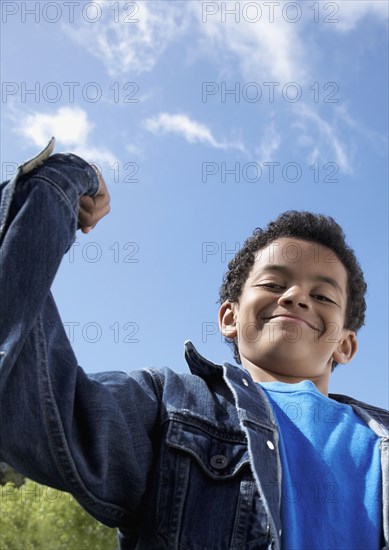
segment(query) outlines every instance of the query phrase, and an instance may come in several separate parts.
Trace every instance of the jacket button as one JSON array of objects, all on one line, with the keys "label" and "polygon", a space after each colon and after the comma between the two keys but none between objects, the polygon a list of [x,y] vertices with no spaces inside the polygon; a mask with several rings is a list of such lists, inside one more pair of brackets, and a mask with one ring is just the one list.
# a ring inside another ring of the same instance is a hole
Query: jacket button
[{"label": "jacket button", "polygon": [[249,384],[247,380],[243,378],[242,381],[245,386],[249,386]]},{"label": "jacket button", "polygon": [[273,443],[272,443],[269,439],[266,443],[268,447],[270,450],[274,450],[274,448],[275,448]]},{"label": "jacket button", "polygon": [[213,468],[218,469],[222,469],[226,467],[228,462],[227,458],[223,455],[215,455],[211,458],[210,462]]}]

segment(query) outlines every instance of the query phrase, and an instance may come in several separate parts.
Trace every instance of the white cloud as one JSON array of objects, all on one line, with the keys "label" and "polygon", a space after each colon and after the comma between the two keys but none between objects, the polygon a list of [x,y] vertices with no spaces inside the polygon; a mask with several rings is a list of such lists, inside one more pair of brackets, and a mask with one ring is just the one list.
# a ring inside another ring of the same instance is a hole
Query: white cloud
[{"label": "white cloud", "polygon": [[[71,37],[104,63],[110,75],[126,75],[130,71],[136,74],[153,69],[168,45],[182,38],[187,30],[188,47],[200,52],[200,56],[213,57],[220,71],[233,74],[236,79],[236,69],[246,82],[268,82],[279,83],[296,82],[301,86],[309,85],[318,78],[317,69],[313,63],[314,55],[307,37],[311,36],[312,26],[308,27],[305,20],[298,24],[293,24],[278,16],[274,24],[264,15],[258,23],[252,23],[249,18],[240,17],[239,23],[231,17],[224,23],[220,16],[210,17],[203,23],[203,2],[138,2],[139,12],[133,16],[140,20],[135,24],[117,24],[110,19],[93,26],[85,22],[77,26],[67,27],[67,31]],[[277,122],[288,120],[292,123],[300,116],[301,131],[296,140],[297,145],[311,148],[310,158],[324,158],[331,153],[342,171],[350,173],[351,169],[349,149],[339,136],[338,126],[342,121],[341,114],[335,112],[331,122],[324,119],[319,110],[295,104],[279,111],[269,104],[269,109]],[[162,113],[145,121],[146,128],[153,133],[176,133],[191,143],[202,143],[215,148],[233,148],[247,152],[241,143],[225,142],[216,138],[208,127],[182,114]],[[381,20],[387,20],[388,3],[380,0],[346,0],[337,4],[340,10],[333,16],[340,20],[327,28],[345,32],[360,24],[365,16],[372,15]],[[281,139],[271,122],[267,127],[264,120],[264,137],[254,152],[262,158],[271,158],[281,145]],[[237,3],[242,14],[244,7],[254,3],[228,1],[223,3],[226,11],[234,9]],[[309,13],[311,20],[313,13],[307,6]],[[103,0],[98,0],[100,5],[104,6]]]},{"label": "white cloud", "polygon": [[174,115],[167,113],[161,113],[157,116],[144,121],[145,126],[151,133],[174,133],[179,135],[191,143],[203,143],[213,147],[223,149],[234,148],[243,151],[245,147],[241,144],[232,142],[221,142],[215,139],[208,127],[191,119],[186,114],[178,114]]},{"label": "white cloud", "polygon": [[[326,150],[330,149],[334,155],[333,159],[344,173],[352,173],[352,168],[346,146],[339,137],[333,125],[324,120],[317,112],[303,104],[296,105],[299,122],[300,131],[312,135],[312,122],[318,130],[318,136],[315,140],[314,147],[310,157],[315,159],[319,158],[321,150]],[[305,136],[306,143],[309,143],[313,141],[310,137]],[[308,124],[304,124],[307,120]]]},{"label": "white cloud", "polygon": [[118,161],[117,156],[107,149],[95,146],[81,145],[72,148],[71,152],[81,157],[88,162],[92,162],[96,164],[100,167],[103,165],[111,166]]},{"label": "white cloud", "polygon": [[353,135],[357,132],[365,139],[369,140],[376,152],[387,156],[388,144],[388,136],[386,135],[370,129],[353,118],[349,113],[348,106],[344,104],[337,106],[337,114],[340,119],[352,129]]},{"label": "white cloud", "polygon": [[270,162],[273,160],[273,156],[275,152],[277,152],[281,144],[281,135],[276,130],[273,123],[265,131],[261,143],[258,148],[256,152],[261,162],[265,161]]},{"label": "white cloud", "polygon": [[142,73],[152,69],[170,42],[178,38],[187,27],[186,8],[179,1],[177,6],[170,2],[146,2],[128,3],[127,9],[124,3],[116,3],[119,7],[118,13],[114,13],[114,7],[103,0],[97,0],[96,4],[100,4],[101,12],[106,17],[96,24],[83,20],[78,24],[64,25],[63,28],[70,38],[83,47],[92,55],[98,58],[105,66],[110,76],[116,76]]},{"label": "white cloud", "polygon": [[[107,3],[102,0],[98,0],[102,13],[106,15],[97,25],[81,19],[80,23],[63,26],[66,34],[104,64],[110,76],[128,75],[128,73],[138,74],[152,70],[168,46],[190,32],[191,36],[189,44],[197,50],[202,43],[203,54],[208,56],[214,54],[220,58],[225,53],[232,53],[238,60],[242,73],[251,80],[265,80],[270,78],[278,82],[303,81],[305,77],[306,57],[298,27],[279,16],[274,24],[265,16],[257,23],[250,22],[250,18],[241,17],[239,23],[228,20],[225,24],[218,17],[210,17],[204,24],[202,20],[203,2],[187,2],[149,1],[136,3],[138,10],[131,18],[139,22],[132,23],[115,22],[113,10],[108,14]],[[226,10],[232,9],[236,2],[226,2]],[[239,10],[243,10],[246,2],[239,2]],[[126,15],[123,11],[121,18]]]},{"label": "white cloud", "polygon": [[126,151],[127,151],[131,154],[137,156],[143,156],[143,152],[141,147],[139,147],[139,145],[132,143],[126,145]]},{"label": "white cloud", "polygon": [[207,18],[206,22],[201,24],[202,17],[201,13],[202,3],[190,2],[192,10],[200,24],[200,29],[206,39],[203,43],[204,49],[208,55],[216,54],[220,56],[228,52],[236,56],[243,76],[249,81],[263,82],[270,79],[282,83],[294,81],[301,83],[305,82],[307,62],[302,40],[298,31],[298,26],[292,24],[279,17],[276,23],[270,23],[270,17],[263,16],[258,22],[251,22],[254,17],[247,12],[247,16],[243,17],[243,7],[248,2],[225,2],[225,11],[234,9],[235,4],[239,4],[239,10],[242,14],[237,21],[237,16],[229,17],[227,22],[223,22],[220,16]]},{"label": "white cloud", "polygon": [[[104,0],[97,0],[93,3],[99,6],[103,17],[96,24],[82,18],[76,23],[62,25],[66,34],[104,64],[110,76],[124,76],[130,73],[138,74],[152,70],[168,46],[190,32],[190,46],[196,50],[202,45],[202,53],[206,55],[217,55],[218,59],[229,54],[236,56],[242,73],[247,79],[263,81],[270,78],[281,83],[296,81],[303,84],[309,72],[309,55],[304,38],[306,29],[305,22],[313,14],[311,6],[302,6],[306,13],[301,23],[292,23],[283,16],[280,5],[274,6],[274,22],[270,18],[271,10],[260,3],[227,1],[221,10],[219,2],[217,15],[207,17],[204,23],[204,3],[193,1],[188,2],[148,1],[124,4],[116,3],[118,10]],[[388,3],[384,0],[344,0],[335,4],[339,10],[333,14],[330,6],[321,14],[339,22],[327,26],[335,31],[350,31],[367,15],[372,15],[383,21],[388,21]],[[231,12],[237,9],[239,16],[225,16],[226,20],[222,20],[220,11]],[[255,21],[255,9],[261,9],[260,21]]]},{"label": "white cloud", "polygon": [[15,131],[23,136],[33,145],[40,148],[44,147],[48,142],[51,136],[56,136],[57,148],[62,147],[80,156],[89,162],[95,162],[100,165],[105,164],[113,164],[116,160],[116,156],[107,149],[90,144],[89,134],[95,125],[88,118],[87,112],[78,107],[60,107],[55,113],[51,114],[44,113],[24,114],[21,115],[14,110],[10,116],[15,126]]},{"label": "white cloud", "polygon": [[334,15],[338,20],[338,22],[330,26],[334,30],[346,32],[352,30],[356,25],[360,23],[363,18],[369,15],[375,16],[380,20],[387,23],[389,6],[388,2],[384,0],[346,0],[348,1],[343,1],[338,4],[339,8],[338,14]]},{"label": "white cloud", "polygon": [[26,115],[19,129],[20,133],[31,140],[33,144],[39,147],[44,147],[47,143],[48,139],[53,135],[65,146],[74,146],[87,141],[88,135],[93,126],[87,119],[87,113],[79,107],[62,107],[54,114],[35,113]]}]

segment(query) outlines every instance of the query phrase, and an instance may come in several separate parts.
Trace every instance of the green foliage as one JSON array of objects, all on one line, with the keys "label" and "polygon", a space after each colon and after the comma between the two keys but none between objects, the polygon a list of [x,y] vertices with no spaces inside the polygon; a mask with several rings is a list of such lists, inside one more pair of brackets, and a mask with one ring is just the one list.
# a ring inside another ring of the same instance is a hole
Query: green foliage
[{"label": "green foliage", "polygon": [[17,489],[11,482],[1,487],[0,526],[0,549],[5,550],[113,550],[117,547],[116,540],[116,530],[103,526],[83,510],[71,495],[38,484],[27,479],[25,484]]}]

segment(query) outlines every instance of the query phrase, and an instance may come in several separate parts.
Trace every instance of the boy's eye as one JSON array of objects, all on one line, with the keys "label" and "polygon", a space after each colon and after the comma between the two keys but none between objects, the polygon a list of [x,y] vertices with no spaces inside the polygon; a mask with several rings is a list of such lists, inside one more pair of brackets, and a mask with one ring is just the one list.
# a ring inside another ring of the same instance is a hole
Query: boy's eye
[{"label": "boy's eye", "polygon": [[327,301],[331,303],[335,303],[334,301],[323,295],[314,295],[314,297],[321,301]]},{"label": "boy's eye", "polygon": [[258,286],[263,287],[275,289],[281,289],[286,288],[282,286],[275,283],[263,283],[258,285]]}]

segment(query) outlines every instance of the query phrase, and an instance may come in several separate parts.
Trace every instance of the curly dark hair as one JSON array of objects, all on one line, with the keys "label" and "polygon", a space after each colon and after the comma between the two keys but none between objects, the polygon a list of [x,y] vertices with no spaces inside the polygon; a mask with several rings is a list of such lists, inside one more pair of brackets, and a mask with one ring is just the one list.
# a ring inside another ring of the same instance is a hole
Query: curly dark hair
[{"label": "curly dark hair", "polygon": [[[367,287],[362,270],[353,250],[346,244],[344,231],[332,217],[305,211],[290,210],[283,213],[275,220],[269,223],[265,229],[256,228],[253,233],[245,242],[243,246],[228,265],[228,270],[225,274],[219,292],[219,300],[220,304],[227,300],[234,302],[238,302],[245,283],[250,273],[254,263],[256,253],[274,240],[284,237],[292,237],[320,244],[333,251],[346,268],[348,276],[348,295],[345,322],[345,327],[356,332],[364,325],[366,306],[365,295]],[[238,346],[235,338],[231,339],[226,337],[225,341],[232,347],[234,358],[237,363],[241,364]],[[334,360],[332,370],[338,365]]]}]

